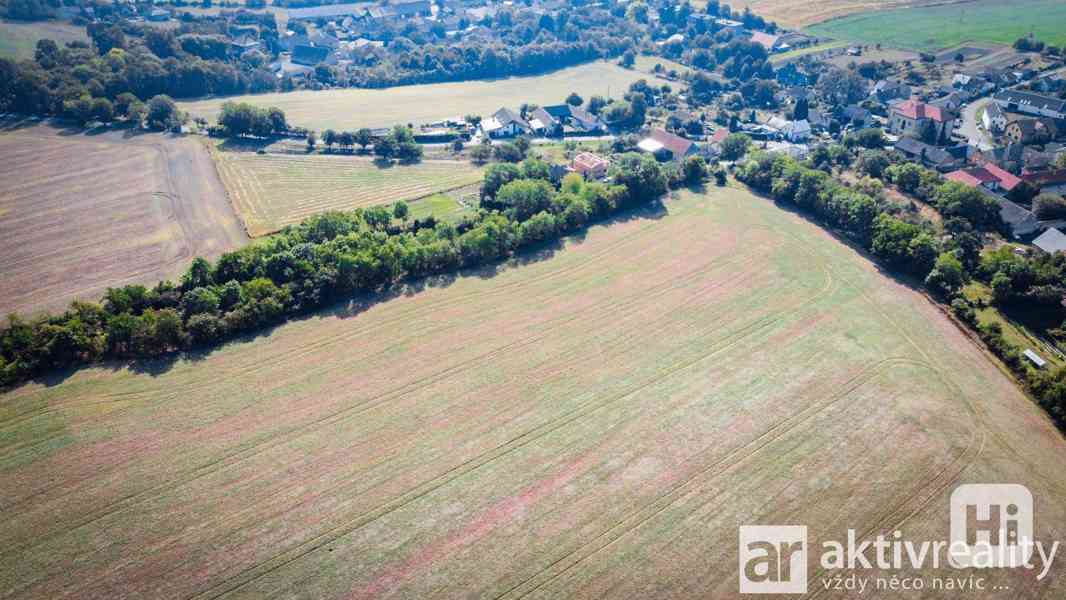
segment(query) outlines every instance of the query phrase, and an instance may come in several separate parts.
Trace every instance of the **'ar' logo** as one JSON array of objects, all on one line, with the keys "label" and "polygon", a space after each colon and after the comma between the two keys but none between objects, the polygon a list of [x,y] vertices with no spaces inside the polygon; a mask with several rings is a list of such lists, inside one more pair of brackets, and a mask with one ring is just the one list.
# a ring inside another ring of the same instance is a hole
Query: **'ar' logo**
[{"label": "'ar' logo", "polygon": [[739,532],[739,573],[741,593],[762,594],[807,593],[807,526],[741,526]]},{"label": "'ar' logo", "polygon": [[959,568],[1020,567],[1028,561],[1033,551],[1033,500],[1031,492],[1024,486],[1013,484],[968,484],[957,487],[951,497],[951,560]]}]

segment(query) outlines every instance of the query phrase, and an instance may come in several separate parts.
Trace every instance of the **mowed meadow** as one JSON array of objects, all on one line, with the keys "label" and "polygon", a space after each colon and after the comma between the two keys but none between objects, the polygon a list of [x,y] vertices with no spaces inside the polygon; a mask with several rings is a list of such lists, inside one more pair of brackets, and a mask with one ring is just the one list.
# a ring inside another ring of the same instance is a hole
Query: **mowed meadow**
[{"label": "mowed meadow", "polygon": [[[742,190],[729,188],[671,198],[663,210],[633,214],[502,266],[414,284],[390,297],[356,301],[210,352],[169,361],[90,368],[0,395],[1,588],[5,598],[727,598],[737,596],[737,524],[805,524],[815,548],[853,528],[865,539],[900,528],[910,541],[948,539],[948,497],[957,483],[1022,483],[1034,491],[1038,539],[1061,539],[1066,510],[1066,449],[1051,423],[938,308],[820,229]],[[1012,598],[1062,598],[1066,588],[1061,560],[1042,583],[1026,569],[984,571],[988,585],[1010,585]]]},{"label": "mowed meadow", "polygon": [[158,134],[131,134],[119,131],[90,135],[39,124],[8,123],[0,133],[0,262],[4,268],[0,286],[0,314],[65,310],[73,299],[99,301],[107,287],[135,284],[155,285],[159,280],[180,275],[195,256],[215,257],[249,242],[230,205],[207,150],[195,140]]},{"label": "mowed meadow", "polygon": [[350,210],[430,197],[439,193],[476,184],[482,177],[482,169],[467,161],[423,160],[415,164],[382,164],[369,158],[338,155],[319,155],[259,154],[248,152],[231,152],[216,150],[213,155],[230,198],[252,236],[258,236],[278,231],[287,225],[298,223],[310,216],[331,210]]},{"label": "mowed meadow", "polygon": [[516,109],[523,103],[544,105],[561,104],[571,92],[576,92],[586,99],[592,95],[621,96],[632,83],[640,79],[655,80],[654,76],[635,70],[625,69],[613,63],[598,61],[536,76],[390,87],[383,89],[359,89],[351,88],[317,91],[309,90],[218,98],[179,103],[180,108],[195,117],[203,117],[214,124],[225,101],[246,102],[263,107],[275,106],[283,110],[291,124],[320,131],[325,129],[350,130],[365,127],[385,127],[397,124],[419,124],[472,114],[487,116],[504,106]]}]

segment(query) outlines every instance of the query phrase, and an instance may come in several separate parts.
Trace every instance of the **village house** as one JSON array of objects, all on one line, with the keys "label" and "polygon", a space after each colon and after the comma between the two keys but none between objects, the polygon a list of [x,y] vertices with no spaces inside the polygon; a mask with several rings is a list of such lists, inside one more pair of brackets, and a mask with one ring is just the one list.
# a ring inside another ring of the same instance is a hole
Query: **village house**
[{"label": "village house", "polygon": [[998,104],[993,102],[986,105],[985,109],[982,115],[982,123],[987,132],[998,133],[1003,132],[1008,123],[1006,115]]},{"label": "village house", "polygon": [[1051,193],[1061,195],[1066,195],[1066,169],[1058,169],[1028,173],[1023,173],[1020,178],[1034,188],[1042,192]]},{"label": "village house", "polygon": [[889,121],[889,132],[899,135],[907,135],[923,139],[927,142],[934,141],[938,144],[944,144],[950,139],[953,128],[954,116],[949,112],[939,107],[932,106],[916,100],[908,100],[892,108]]},{"label": "village house", "polygon": [[945,179],[962,183],[971,187],[977,187],[981,186],[993,192],[1004,194],[1008,194],[1023,182],[1020,178],[1002,169],[989,161],[979,166],[958,170],[947,174]]},{"label": "village house", "polygon": [[663,161],[678,160],[697,152],[699,148],[692,141],[670,133],[662,129],[656,128],[651,131],[650,135],[638,143],[638,149],[653,155],[659,160]]},{"label": "village house", "polygon": [[768,53],[773,53],[779,49],[780,40],[780,36],[761,32],[754,32],[751,37],[750,41],[758,44],[764,47]]},{"label": "village house", "polygon": [[1050,254],[1062,252],[1066,252],[1066,235],[1056,228],[1050,228],[1032,241],[1033,245]]},{"label": "village house", "polygon": [[532,132],[531,125],[516,112],[504,107],[497,110],[489,119],[481,121],[481,128],[484,133],[490,137],[497,138],[513,137]]},{"label": "village house", "polygon": [[1000,107],[1009,112],[1022,113],[1056,119],[1066,119],[1066,100],[1013,90],[1006,90],[996,94],[993,98]]},{"label": "village house", "polygon": [[608,160],[598,155],[588,152],[582,152],[575,156],[569,170],[580,174],[588,180],[601,179],[607,175],[609,164]]},{"label": "village house", "polygon": [[1039,144],[1049,141],[1053,138],[1053,134],[1048,123],[1041,119],[1029,118],[1022,118],[1009,122],[1004,131],[1004,135],[1010,142],[1024,144]]},{"label": "village house", "polygon": [[941,172],[946,172],[959,169],[966,164],[970,149],[968,145],[963,145],[944,148],[930,145],[910,137],[903,137],[895,144],[894,149],[909,158]]},{"label": "village house", "polygon": [[880,102],[885,103],[895,99],[909,99],[912,93],[911,87],[898,81],[880,80],[874,86],[871,91],[871,95],[876,97]]},{"label": "village house", "polygon": [[313,67],[321,63],[336,63],[336,58],[331,56],[332,53],[330,48],[321,46],[297,45],[292,52],[292,62],[298,65],[309,66]]}]

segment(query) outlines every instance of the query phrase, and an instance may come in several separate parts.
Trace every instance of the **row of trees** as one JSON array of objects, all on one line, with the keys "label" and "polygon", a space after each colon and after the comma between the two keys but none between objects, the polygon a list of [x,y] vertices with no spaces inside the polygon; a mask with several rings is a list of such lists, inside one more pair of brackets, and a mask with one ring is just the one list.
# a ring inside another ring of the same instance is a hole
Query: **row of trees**
[{"label": "row of trees", "polygon": [[376,137],[370,129],[364,128],[354,131],[337,131],[330,129],[325,130],[322,135],[322,141],[326,146],[327,152],[332,152],[335,144],[342,150],[353,151],[355,145],[360,145],[364,152],[368,147],[373,145],[374,154],[385,159],[390,159],[394,158],[404,162],[412,162],[421,159],[423,152],[421,145],[416,142],[412,131],[409,127],[402,125],[395,125],[388,134]]},{"label": "row of trees", "polygon": [[494,262],[522,249],[553,239],[622,210],[654,202],[667,191],[668,179],[662,167],[650,156],[630,154],[620,158],[611,183],[585,182],[579,175],[566,176],[558,189],[546,179],[548,170],[539,165],[523,165],[518,177],[502,183],[488,198],[489,207],[453,226],[428,218],[407,223],[405,210],[380,207],[319,215],[260,242],[221,256],[214,264],[198,257],[178,282],[163,281],[153,288],[137,285],[109,289],[100,304],[76,302],[65,313],[29,321],[13,316],[0,335],[0,383],[9,385],[52,369],[83,364],[107,358],[147,357],[196,346],[208,346],[235,335],[261,328],[353,294],[382,291],[403,280]]}]

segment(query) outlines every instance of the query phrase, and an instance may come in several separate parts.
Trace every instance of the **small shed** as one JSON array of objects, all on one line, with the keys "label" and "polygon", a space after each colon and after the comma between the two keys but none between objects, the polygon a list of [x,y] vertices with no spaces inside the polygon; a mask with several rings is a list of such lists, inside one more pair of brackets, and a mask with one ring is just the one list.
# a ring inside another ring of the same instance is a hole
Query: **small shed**
[{"label": "small shed", "polygon": [[1046,361],[1038,355],[1031,349],[1025,349],[1023,354],[1035,367],[1039,369],[1043,369],[1046,365]]}]

